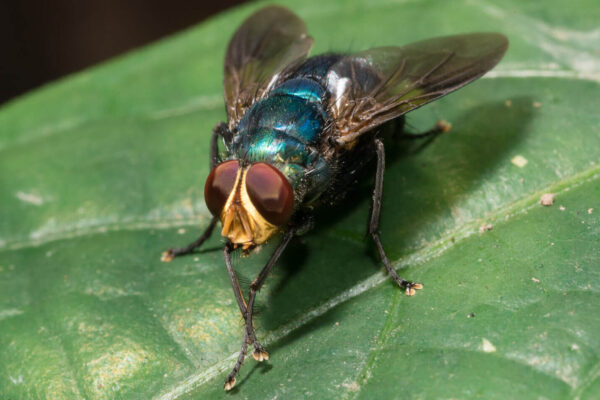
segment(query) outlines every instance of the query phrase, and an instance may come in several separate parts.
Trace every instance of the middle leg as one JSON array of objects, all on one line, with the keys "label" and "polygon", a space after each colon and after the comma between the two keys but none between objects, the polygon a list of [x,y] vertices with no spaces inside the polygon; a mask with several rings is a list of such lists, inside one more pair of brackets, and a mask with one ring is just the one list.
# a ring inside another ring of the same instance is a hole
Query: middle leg
[{"label": "middle leg", "polygon": [[[193,242],[186,246],[179,248],[171,248],[163,252],[161,256],[161,261],[168,262],[179,256],[190,254],[207,240],[211,235],[218,220],[217,217],[213,217],[209,225],[201,236]],[[231,135],[225,123],[221,122],[213,128],[210,144],[209,170],[211,170],[221,161],[218,150],[218,137],[228,138]]]},{"label": "middle leg", "polygon": [[260,344],[256,338],[253,322],[253,307],[257,292],[262,286],[266,278],[281,255],[295,233],[294,229],[290,229],[284,235],[278,246],[265,265],[259,274],[251,284],[248,302],[245,301],[240,285],[231,262],[231,254],[233,247],[229,242],[225,247],[224,251],[225,261],[238,306],[244,318],[245,322],[244,339],[238,360],[227,378],[225,388],[226,390],[230,390],[235,383],[235,376],[239,371],[243,362],[247,349],[247,344],[252,343],[254,348],[253,357],[258,361],[268,360],[269,356],[264,347]]}]

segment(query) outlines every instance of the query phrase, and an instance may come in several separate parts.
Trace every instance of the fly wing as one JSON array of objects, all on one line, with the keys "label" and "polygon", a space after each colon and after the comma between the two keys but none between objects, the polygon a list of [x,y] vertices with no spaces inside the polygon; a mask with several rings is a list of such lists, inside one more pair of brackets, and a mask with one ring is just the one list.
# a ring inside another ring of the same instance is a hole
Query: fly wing
[{"label": "fly wing", "polygon": [[345,57],[332,66],[327,77],[327,84],[330,95],[329,108],[334,118],[334,133],[339,144],[346,144],[354,141],[362,134],[383,123],[406,113],[456,90],[483,75],[498,63],[508,47],[508,41],[504,35],[493,33],[476,33],[429,39],[402,47],[384,47],[371,49]]},{"label": "fly wing", "polygon": [[225,58],[224,83],[226,106],[229,119],[229,127],[233,128],[252,104],[265,95],[284,74],[306,58],[314,40],[306,34],[306,28],[304,22],[289,10],[279,6],[270,6],[261,9],[249,17],[238,29],[230,41]]}]

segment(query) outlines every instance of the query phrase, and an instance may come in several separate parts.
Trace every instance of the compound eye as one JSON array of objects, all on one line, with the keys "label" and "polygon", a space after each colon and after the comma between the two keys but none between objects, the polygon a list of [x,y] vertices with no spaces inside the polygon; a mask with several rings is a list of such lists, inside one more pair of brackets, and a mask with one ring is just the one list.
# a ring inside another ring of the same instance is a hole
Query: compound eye
[{"label": "compound eye", "polygon": [[234,160],[230,160],[222,163],[213,168],[206,181],[204,191],[205,201],[208,208],[213,215],[218,217],[226,203],[229,196],[234,187],[239,166],[238,161]]},{"label": "compound eye", "polygon": [[288,181],[280,171],[271,165],[264,163],[256,163],[251,166],[246,175],[246,188],[251,201],[259,213],[270,223],[276,226],[281,226],[289,219],[293,211],[293,191]]}]

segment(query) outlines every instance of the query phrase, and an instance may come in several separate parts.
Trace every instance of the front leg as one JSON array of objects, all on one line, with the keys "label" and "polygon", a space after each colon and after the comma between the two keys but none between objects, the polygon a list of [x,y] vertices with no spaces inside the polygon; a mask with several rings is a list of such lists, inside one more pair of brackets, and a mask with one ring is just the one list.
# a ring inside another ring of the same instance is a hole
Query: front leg
[{"label": "front leg", "polygon": [[408,281],[400,277],[396,271],[392,266],[386,255],[378,233],[383,191],[383,185],[385,166],[385,151],[383,143],[380,139],[375,138],[375,147],[377,155],[377,166],[374,191],[372,201],[371,213],[369,221],[368,231],[375,243],[379,254],[388,272],[400,287],[404,289],[406,294],[410,296],[415,295],[415,290],[422,289],[423,285],[419,283]]},{"label": "front leg", "polygon": [[235,377],[242,365],[247,349],[248,342],[252,343],[254,347],[253,358],[259,362],[269,359],[269,355],[256,338],[253,322],[253,308],[257,292],[259,291],[271,270],[295,234],[295,230],[289,229],[285,234],[265,266],[251,284],[249,298],[247,304],[244,298],[237,278],[231,262],[230,255],[234,247],[229,243],[225,246],[224,252],[226,265],[234,293],[237,302],[245,322],[244,338],[238,359],[232,370],[226,379],[225,390],[231,390],[235,383]]},{"label": "front leg", "polygon": [[213,217],[209,225],[200,237],[190,244],[184,247],[180,248],[171,248],[163,252],[161,256],[161,261],[166,262],[170,262],[176,257],[187,254],[191,253],[198,247],[206,241],[211,235],[217,222],[217,218]]},{"label": "front leg", "polygon": [[226,143],[230,142],[233,136],[228,127],[226,123],[221,122],[213,128],[210,143],[210,154],[209,165],[210,171],[218,164],[222,161],[220,158],[218,148],[218,139],[219,137],[223,138]]},{"label": "front leg", "polygon": [[[224,258],[230,281],[234,294],[237,303],[243,318],[246,323],[247,317],[247,313],[248,307],[232,264],[231,258],[231,254],[234,250],[233,246],[230,242],[225,245],[224,252]],[[248,340],[254,343],[256,340],[254,330],[248,332]],[[245,330],[247,331],[245,323]]]},{"label": "front leg", "polygon": [[[213,230],[217,222],[217,218],[213,217],[209,225],[203,234],[197,239],[195,241],[184,247],[178,248],[171,248],[163,252],[161,256],[161,261],[166,262],[171,262],[174,258],[191,253],[211,236]],[[218,150],[218,138],[219,136],[227,140],[231,140],[231,133],[227,127],[227,124],[221,122],[213,128],[213,129],[210,141],[210,146],[209,167],[211,171],[221,161]]]}]

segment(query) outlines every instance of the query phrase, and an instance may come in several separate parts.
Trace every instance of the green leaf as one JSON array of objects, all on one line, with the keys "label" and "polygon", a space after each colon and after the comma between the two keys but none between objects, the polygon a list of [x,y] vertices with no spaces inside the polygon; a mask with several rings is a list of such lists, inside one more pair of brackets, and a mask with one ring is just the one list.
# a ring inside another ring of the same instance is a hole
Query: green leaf
[{"label": "green leaf", "polygon": [[[321,211],[315,231],[293,242],[260,294],[261,312],[255,320],[260,338],[271,354],[268,364],[248,359],[242,369],[232,396],[243,398],[599,398],[600,394],[600,124],[597,101],[600,95],[599,9],[593,0],[541,3],[470,1],[388,2],[291,0],[283,2],[306,20],[318,53],[407,43],[433,36],[473,31],[499,31],[509,36],[511,46],[503,62],[483,79],[408,116],[415,131],[424,130],[443,117],[454,128],[417,155],[398,157],[389,145],[381,231],[385,248],[403,277],[423,282],[425,289],[409,299],[388,280],[364,232],[372,183],[366,180],[342,207]],[[227,41],[241,21],[262,4],[252,4],[221,15],[186,32],[41,89],[0,108],[0,399],[122,399],[203,399],[223,397],[222,384],[238,353],[243,327],[222,260],[221,240],[216,234],[200,253],[165,264],[158,261],[162,250],[197,238],[210,219],[202,198],[208,167],[208,139],[212,126],[225,118],[221,92],[222,62]],[[272,243],[256,254],[233,260],[241,274],[251,280],[274,248]],[[545,208],[537,203],[542,193],[555,193],[554,205]]]}]

